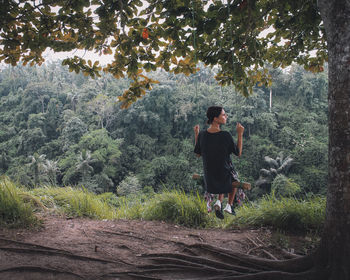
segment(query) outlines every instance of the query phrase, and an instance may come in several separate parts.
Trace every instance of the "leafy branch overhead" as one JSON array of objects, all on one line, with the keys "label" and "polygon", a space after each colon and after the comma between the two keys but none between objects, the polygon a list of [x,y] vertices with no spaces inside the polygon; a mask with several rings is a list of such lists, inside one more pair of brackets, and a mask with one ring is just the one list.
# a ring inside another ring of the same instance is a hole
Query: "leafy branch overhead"
[{"label": "leafy branch overhead", "polygon": [[[245,95],[249,94],[256,83],[267,86],[271,85],[268,72],[264,67],[264,62],[270,62],[275,67],[279,66],[284,67],[296,62],[313,71],[323,71],[322,66],[327,57],[324,28],[316,4],[317,0],[289,0],[285,1],[265,0],[229,0],[225,1],[191,0],[104,0],[85,0],[67,1],[61,0],[25,1],[2,0],[1,4],[0,21],[0,61],[15,65],[20,62],[40,65],[44,61],[43,52],[51,48],[54,52],[72,51],[77,49],[95,52],[100,55],[113,55],[112,61],[103,68],[97,63],[92,63],[77,56],[64,60],[63,64],[67,65],[71,71],[80,72],[93,77],[98,76],[100,71],[109,72],[117,78],[128,77],[135,81],[120,99],[125,108],[153,87],[154,81],[142,75],[143,70],[147,72],[162,68],[166,71],[188,75],[197,71],[196,62],[201,61],[210,66],[220,65],[220,70],[216,77],[220,84],[227,85],[232,84]],[[315,51],[315,55],[311,58],[310,51]]]}]

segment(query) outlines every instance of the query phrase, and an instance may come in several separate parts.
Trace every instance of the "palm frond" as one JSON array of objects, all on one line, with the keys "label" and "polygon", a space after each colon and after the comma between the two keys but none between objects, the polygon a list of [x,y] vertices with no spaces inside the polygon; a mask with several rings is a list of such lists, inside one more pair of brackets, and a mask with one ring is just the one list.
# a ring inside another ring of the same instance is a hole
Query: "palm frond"
[{"label": "palm frond", "polygon": [[271,175],[270,171],[266,169],[260,169],[260,175],[263,177],[270,177]]},{"label": "palm frond", "polygon": [[277,161],[274,159],[268,156],[265,156],[264,159],[265,161],[269,166],[270,167],[278,168],[279,165]]},{"label": "palm frond", "polygon": [[290,168],[294,163],[294,159],[288,156],[284,161],[282,164],[277,170],[278,173],[282,173],[287,174]]}]

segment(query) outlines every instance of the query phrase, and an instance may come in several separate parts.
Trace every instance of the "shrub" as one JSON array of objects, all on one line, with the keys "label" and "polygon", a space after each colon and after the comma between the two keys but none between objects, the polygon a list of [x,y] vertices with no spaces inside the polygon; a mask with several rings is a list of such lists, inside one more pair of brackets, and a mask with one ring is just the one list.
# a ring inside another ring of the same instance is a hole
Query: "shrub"
[{"label": "shrub", "polygon": [[322,227],[325,217],[325,210],[326,200],[324,197],[316,196],[309,198],[306,200],[298,200],[292,197],[288,198],[283,198],[278,199],[273,195],[264,196],[259,202],[247,204],[244,205],[236,211],[236,215],[229,226],[237,225],[246,226],[271,226],[277,229],[289,231],[297,231],[306,232],[311,230],[315,231],[319,231]]},{"label": "shrub", "polygon": [[131,173],[118,185],[117,190],[118,195],[123,196],[125,196],[140,191],[142,187],[137,177]]},{"label": "shrub", "polygon": [[36,217],[33,213],[33,209],[29,203],[25,203],[22,198],[22,193],[18,187],[6,177],[1,177],[0,180],[0,225],[3,225],[11,227],[24,227],[36,225],[38,221]]},{"label": "shrub", "polygon": [[146,204],[144,209],[143,218],[147,220],[157,220],[175,223],[190,227],[205,227],[210,223],[210,219],[206,207],[204,200],[197,194],[185,194],[183,191],[173,190],[171,191],[164,191],[163,193],[157,194]]},{"label": "shrub", "polygon": [[273,180],[271,189],[277,197],[286,197],[291,196],[297,193],[301,190],[300,186],[291,179],[282,174],[278,174],[274,180]]}]

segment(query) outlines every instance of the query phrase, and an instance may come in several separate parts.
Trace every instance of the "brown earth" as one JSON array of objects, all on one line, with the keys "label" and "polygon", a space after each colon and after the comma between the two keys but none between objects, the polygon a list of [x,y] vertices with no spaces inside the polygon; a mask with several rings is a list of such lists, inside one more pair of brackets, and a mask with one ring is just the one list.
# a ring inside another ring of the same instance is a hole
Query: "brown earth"
[{"label": "brown earth", "polygon": [[[0,280],[62,279],[67,280],[74,279],[162,279],[160,270],[154,270],[153,276],[140,276],[145,268],[152,268],[150,258],[157,259],[157,254],[166,253],[182,255],[185,251],[194,255],[195,246],[212,246],[239,253],[256,254],[270,259],[291,257],[286,251],[276,250],[270,241],[272,233],[268,230],[198,229],[191,229],[176,225],[155,221],[126,220],[100,221],[82,218],[70,219],[54,216],[45,216],[41,227],[36,229],[0,229]],[[181,279],[178,275],[171,279]]]}]

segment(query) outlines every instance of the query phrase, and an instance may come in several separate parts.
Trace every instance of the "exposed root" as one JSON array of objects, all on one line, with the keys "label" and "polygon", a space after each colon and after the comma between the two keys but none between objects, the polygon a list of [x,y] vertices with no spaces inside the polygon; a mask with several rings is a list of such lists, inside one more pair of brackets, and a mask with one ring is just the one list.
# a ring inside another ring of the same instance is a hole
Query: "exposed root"
[{"label": "exposed root", "polygon": [[[268,258],[275,260],[278,260],[278,258],[267,249],[271,249],[271,245],[267,245],[263,242],[257,237],[254,237],[259,241],[257,242],[256,242],[251,238],[248,236],[246,236],[246,239],[250,241],[254,246],[248,250],[246,254],[249,255],[253,252],[256,251],[260,251],[265,254]],[[295,258],[302,257],[301,255],[294,254],[287,251],[281,248],[275,248],[283,257],[287,259],[291,259]]]},{"label": "exposed root", "polygon": [[[228,275],[226,276],[222,275],[218,275],[211,277],[206,278],[206,280],[302,280],[322,280],[326,279],[323,273],[315,270],[311,270],[301,273],[293,273],[274,271],[270,271],[262,272],[254,274],[248,274],[236,276],[237,275]],[[200,277],[196,277],[194,278],[181,278],[184,280],[199,280],[204,279]]]},{"label": "exposed root", "polygon": [[263,252],[270,258],[274,260],[278,260],[273,254],[264,249],[262,249],[262,253]]},{"label": "exposed root", "polygon": [[63,252],[38,249],[30,248],[32,249],[24,248],[18,248],[4,247],[0,247],[0,250],[9,251],[19,253],[40,254],[62,256],[69,258],[76,259],[80,260],[95,261],[106,263],[121,263],[129,265],[133,265],[128,263],[121,260],[117,261],[90,257],[77,255],[75,254]]},{"label": "exposed root", "polygon": [[85,279],[84,277],[78,274],[72,272],[59,270],[55,269],[45,268],[47,267],[31,266],[14,266],[16,267],[11,267],[2,269],[1,268],[0,273],[9,272],[42,272],[58,274],[66,274],[71,275],[77,277],[81,279]]},{"label": "exposed root", "polygon": [[138,274],[129,273],[128,275],[132,277],[134,278],[132,279],[139,279],[154,280],[162,280],[161,278],[144,275]]},{"label": "exposed root", "polygon": [[297,254],[291,253],[283,249],[280,250],[281,252],[284,256],[285,257],[289,259],[297,258],[304,257],[302,256]]},{"label": "exposed root", "polygon": [[[162,278],[157,277],[148,275],[146,274],[142,274],[142,272],[138,273],[132,272],[110,272],[102,275],[96,276],[92,279],[95,280],[108,278],[119,279],[143,279],[158,280],[162,280]],[[146,272],[149,273],[150,273],[150,271]]]},{"label": "exposed root", "polygon": [[261,249],[262,252],[271,259],[276,260],[278,260],[278,258],[276,257],[270,252],[263,248],[266,248],[265,244],[259,239],[257,237],[257,240],[263,245],[260,245],[253,240],[253,239],[248,236],[245,237],[256,247],[254,247],[247,252],[248,256],[250,252],[259,249]]},{"label": "exposed root", "polygon": [[205,244],[196,244],[188,246],[192,249],[198,249],[203,252],[207,252],[215,257],[219,257],[226,260],[226,262],[234,263],[243,266],[253,268],[264,271],[269,270],[274,270],[289,272],[301,272],[306,271],[312,268],[314,264],[312,256],[308,256],[287,260],[283,260],[277,261],[260,258],[254,256],[250,256],[245,254],[236,253],[226,249],[220,248]]},{"label": "exposed root", "polygon": [[17,241],[18,240],[13,240],[4,238],[0,238],[0,241],[4,241],[5,242],[19,245],[27,247],[38,248],[51,251],[65,253],[71,254],[69,253],[71,252],[64,250],[51,247],[44,246],[32,243]]},{"label": "exposed root", "polygon": [[[167,277],[179,274],[174,279],[198,280],[204,277],[208,280],[281,280],[314,280],[323,279],[324,274],[314,269],[314,264],[312,256],[291,259],[289,260],[270,260],[233,252],[229,250],[205,244],[195,244],[186,246],[181,254],[173,253],[147,254],[142,256],[152,261],[152,264],[138,266],[139,270],[136,274],[140,276],[145,276],[150,275],[160,277],[159,274],[165,277],[159,279],[171,279]],[[273,258],[272,253],[269,257]],[[188,274],[188,277],[183,276]]]},{"label": "exposed root", "polygon": [[164,257],[153,257],[152,260],[156,262],[161,264],[158,268],[162,268],[163,265],[167,265],[171,264],[180,265],[186,267],[190,269],[194,267],[200,268],[205,271],[219,273],[226,273],[231,271],[228,269],[221,269],[217,268],[207,265],[194,262],[187,261],[176,258]]},{"label": "exposed root", "polygon": [[175,259],[189,262],[192,266],[195,265],[205,265],[205,266],[217,269],[218,268],[223,270],[234,271],[242,273],[247,273],[258,272],[258,270],[252,268],[248,268],[231,264],[230,264],[226,262],[221,262],[202,257],[185,255],[186,254],[148,254],[150,255],[145,255],[145,257],[158,260],[163,259]]}]

